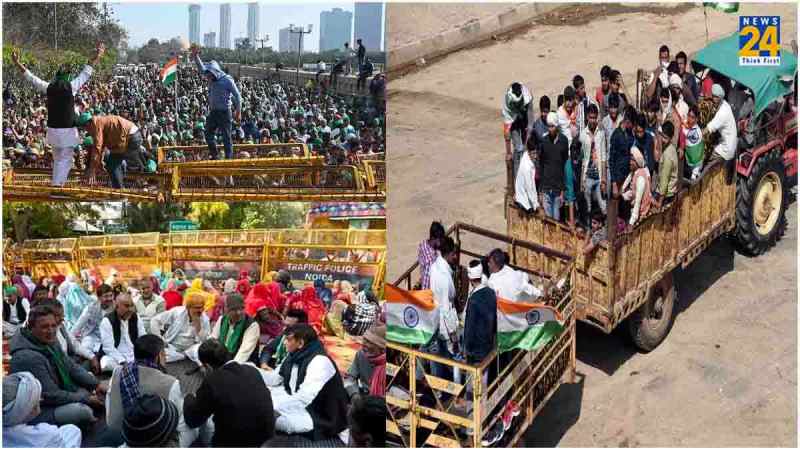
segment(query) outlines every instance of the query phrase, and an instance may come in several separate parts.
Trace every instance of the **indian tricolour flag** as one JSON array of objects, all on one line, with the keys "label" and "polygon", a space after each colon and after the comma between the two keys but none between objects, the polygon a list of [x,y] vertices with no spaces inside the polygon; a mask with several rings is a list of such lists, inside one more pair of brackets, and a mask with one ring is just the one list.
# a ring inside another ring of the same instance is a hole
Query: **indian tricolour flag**
[{"label": "indian tricolour flag", "polygon": [[399,343],[416,345],[428,343],[434,335],[438,327],[439,319],[439,313],[431,290],[409,291],[387,284],[384,288],[387,326],[386,336],[388,340]]},{"label": "indian tricolour flag", "polygon": [[174,58],[165,64],[160,73],[160,78],[163,84],[167,85],[174,81],[177,75],[178,59]]},{"label": "indian tricolour flag", "polygon": [[710,7],[719,11],[729,13],[734,13],[738,11],[739,7],[739,2],[704,2],[703,5],[707,7]]},{"label": "indian tricolour flag", "polygon": [[537,350],[550,342],[562,332],[564,328],[560,313],[552,307],[539,303],[535,304],[516,302],[497,297],[497,345],[499,354],[512,349]]}]

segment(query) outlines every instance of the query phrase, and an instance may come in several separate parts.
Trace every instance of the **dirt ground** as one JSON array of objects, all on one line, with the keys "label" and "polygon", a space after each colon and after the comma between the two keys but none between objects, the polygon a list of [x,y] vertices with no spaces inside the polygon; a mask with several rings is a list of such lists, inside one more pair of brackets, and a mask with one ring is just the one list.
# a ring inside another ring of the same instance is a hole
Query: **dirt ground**
[{"label": "dirt ground", "polygon": [[[722,238],[678,278],[680,311],[670,337],[651,354],[638,354],[621,331],[608,336],[582,325],[578,330],[578,371],[585,376],[581,383],[563,386],[534,423],[523,444],[530,446],[797,446],[797,207],[793,204],[788,211],[789,229],[779,245],[761,258],[748,258],[734,252],[730,243]],[[504,232],[503,197],[505,178],[500,112],[502,95],[512,81],[521,81],[532,89],[537,107],[540,95],[549,95],[552,101],[577,72],[583,75],[592,91],[599,83],[599,70],[604,63],[621,70],[631,89],[637,67],[655,68],[658,47],[665,42],[673,51],[695,52],[705,44],[705,22],[701,7],[667,11],[654,7],[626,13],[584,5],[585,15],[543,20],[529,28],[486,45],[463,50],[389,83],[388,154],[389,181],[388,218],[390,245],[388,280],[394,280],[416,259],[416,244],[426,235],[431,220],[441,220],[448,226],[457,220]],[[740,14],[781,15],[784,47],[797,35],[797,9],[790,4],[741,4]],[[737,30],[737,15],[707,12],[711,40]],[[387,9],[387,20],[396,20],[393,5]]]}]

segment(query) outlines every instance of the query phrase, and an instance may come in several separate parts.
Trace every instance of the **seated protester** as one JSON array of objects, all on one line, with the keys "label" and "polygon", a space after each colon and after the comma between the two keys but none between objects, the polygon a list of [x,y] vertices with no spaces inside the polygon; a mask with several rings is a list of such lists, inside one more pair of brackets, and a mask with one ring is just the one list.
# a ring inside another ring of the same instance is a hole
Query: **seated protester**
[{"label": "seated protester", "polygon": [[587,118],[587,125],[579,137],[582,151],[581,188],[584,194],[586,205],[589,210],[593,210],[593,199],[604,213],[606,210],[606,202],[603,196],[603,187],[606,183],[607,177],[606,172],[608,155],[606,135],[598,123],[599,112],[597,106],[592,104],[586,108]]},{"label": "seated protester", "polygon": [[94,353],[98,353],[101,349],[102,343],[100,331],[100,325],[104,317],[114,310],[114,294],[111,286],[102,283],[97,290],[97,300],[89,304],[83,311],[71,331],[75,337],[80,339],[81,345],[88,350]]},{"label": "seated protester", "polygon": [[496,312],[496,293],[487,286],[483,270],[483,266],[479,260],[473,260],[469,262],[468,277],[470,284],[468,299],[465,311],[464,324],[463,353],[467,364],[474,365],[480,364],[495,347],[495,338],[497,325]]},{"label": "seated protester", "polygon": [[183,297],[177,289],[177,282],[173,280],[169,280],[167,283],[166,288],[162,293],[165,303],[165,310],[168,311],[183,304]]},{"label": "seated protester", "polygon": [[266,306],[261,306],[257,311],[254,320],[258,323],[260,332],[259,341],[259,345],[266,345],[278,338],[282,335],[284,327],[282,320],[282,315],[277,311]]},{"label": "seated protester", "polygon": [[329,308],[333,300],[331,290],[325,286],[325,281],[321,279],[314,280],[314,287],[317,293],[317,297],[321,299],[327,308]]},{"label": "seated protester", "polygon": [[280,337],[272,341],[263,348],[260,354],[259,361],[259,366],[263,369],[273,368],[281,364],[287,354],[284,340],[286,331],[289,327],[298,323],[308,323],[308,319],[305,311],[292,309],[287,312],[283,319],[283,323],[285,327]]},{"label": "seated protester", "polygon": [[56,337],[57,329],[56,317],[52,310],[45,306],[37,306],[30,311],[27,325],[10,342],[10,373],[29,372],[42,384],[42,400],[40,414],[28,422],[34,424],[45,422],[57,425],[74,424],[80,427],[90,425],[97,421],[92,408],[102,408],[106,388],[98,382],[94,376],[66,356],[61,350]]},{"label": "seated protester", "polygon": [[264,373],[264,379],[272,392],[272,402],[276,414],[275,429],[280,432],[290,434],[299,434],[315,441],[339,437],[345,443],[347,427],[347,406],[349,398],[341,376],[334,362],[326,353],[322,344],[313,328],[307,324],[298,324],[288,327],[285,336],[285,344],[289,355],[275,370]]},{"label": "seated protester", "polygon": [[166,344],[167,363],[179,361],[187,358],[200,365],[197,353],[200,344],[209,338],[211,327],[207,317],[203,312],[205,301],[205,296],[195,292],[186,296],[186,306],[180,306],[161,313],[151,318],[150,327],[150,333],[162,337],[162,330],[167,329],[163,334],[163,338]]},{"label": "seated protester", "polygon": [[536,150],[528,145],[528,150],[523,154],[520,163],[519,168],[516,175],[514,195],[515,203],[521,208],[528,213],[533,213],[539,210],[540,207],[536,185],[536,170],[532,154],[536,154]]},{"label": "seated protester", "polygon": [[659,165],[658,180],[658,184],[655,191],[654,200],[654,207],[660,208],[664,205],[672,202],[678,190],[678,169],[679,159],[675,146],[671,142],[674,131],[672,124],[668,122],[663,125],[660,133],[664,142],[668,143],[666,147],[662,152]]},{"label": "seated protester", "polygon": [[495,248],[489,254],[487,260],[490,275],[487,284],[495,293],[497,297],[512,301],[518,301],[541,297],[543,295],[542,291],[531,283],[529,277],[526,273],[512,269],[507,263],[507,256],[502,250]]},{"label": "seated protester", "polygon": [[30,309],[30,305],[27,299],[20,297],[17,286],[8,286],[4,288],[3,309],[3,324],[2,333],[4,337],[11,338],[23,327]]},{"label": "seated protester", "polygon": [[316,297],[316,292],[313,286],[306,286],[303,290],[295,295],[294,298],[287,301],[287,307],[290,309],[301,309],[305,311],[307,315],[309,324],[319,333],[322,329],[326,311],[325,306],[320,299]]},{"label": "seated protester", "polygon": [[630,171],[622,187],[622,195],[623,199],[631,204],[631,213],[628,223],[629,227],[633,227],[642,218],[646,215],[652,202],[651,185],[651,178],[643,154],[636,146],[631,149],[630,167]]},{"label": "seated protester", "polygon": [[386,447],[386,434],[385,417],[388,417],[388,410],[386,406],[385,398],[381,396],[367,396],[356,399],[351,406],[348,413],[349,435],[349,447],[358,448],[382,448]]},{"label": "seated protester", "polygon": [[342,323],[345,331],[352,336],[361,336],[377,321],[380,310],[379,302],[373,293],[370,291],[366,293],[366,300],[353,305],[349,305],[343,314]]},{"label": "seated protester", "polygon": [[134,448],[145,447],[153,448],[158,447],[181,447],[178,434],[179,420],[179,410],[172,402],[156,395],[150,394],[145,394],[132,400],[132,406],[126,410],[122,426],[122,436],[126,447]]},{"label": "seated protester", "polygon": [[606,220],[604,214],[596,211],[592,216],[591,223],[591,229],[586,235],[582,251],[585,256],[590,255],[595,249],[599,243],[607,239]]},{"label": "seated protester", "polygon": [[[64,289],[63,295],[58,296],[57,300],[64,305],[64,318],[67,329],[71,332],[75,332],[75,326],[84,312],[85,312],[89,305],[97,301],[94,296],[90,295],[84,287],[77,283],[72,283]],[[34,297],[37,302],[47,300],[47,289],[42,287],[40,291],[38,287]],[[91,282],[87,282],[87,287],[91,286]],[[41,294],[41,298],[36,297]]]},{"label": "seated protester", "polygon": [[657,162],[654,150],[654,140],[652,136],[646,132],[647,126],[647,119],[645,114],[638,114],[634,126],[634,138],[633,145],[637,147],[644,155],[647,167],[651,174],[656,174]]},{"label": "seated protester", "polygon": [[725,98],[725,92],[721,85],[716,84],[712,86],[712,99],[717,108],[716,114],[707,125],[705,131],[710,134],[719,131],[721,138],[719,142],[714,148],[710,161],[718,160],[729,161],[734,159],[736,153],[737,141],[737,130],[736,121],[732,110]]},{"label": "seated protester", "polygon": [[150,279],[142,279],[139,283],[139,295],[134,296],[134,301],[137,315],[142,322],[145,330],[149,330],[150,319],[154,316],[166,310],[166,307],[164,298],[154,293]]},{"label": "seated protester", "polygon": [[254,362],[258,360],[258,347],[260,335],[260,325],[256,321],[244,313],[244,301],[239,294],[230,294],[225,303],[224,314],[214,325],[210,337],[219,340],[232,355],[237,363]]},{"label": "seated protester", "polygon": [[103,357],[99,360],[102,372],[111,372],[117,366],[134,360],[134,344],[138,337],[146,334],[142,321],[138,318],[134,304],[130,296],[126,293],[120,293],[115,300],[115,309],[102,320],[100,327]]},{"label": "seated protester", "polygon": [[[42,285],[36,285],[32,293],[32,297],[30,300],[30,307],[36,306],[40,302],[42,302],[48,299],[48,288]],[[77,316],[75,318],[77,321]]]},{"label": "seated protester", "polygon": [[[373,395],[385,395],[381,391],[381,382],[385,387],[385,369],[386,357],[385,353],[386,341],[386,326],[382,324],[377,324],[364,333],[361,347],[355,355],[353,360],[344,379],[344,385],[351,400],[357,395],[366,395],[374,390],[379,392]],[[384,371],[381,381],[381,375],[375,373],[375,368],[382,366]]]},{"label": "seated protester", "polygon": [[201,363],[210,370],[195,394],[189,394],[184,398],[183,411],[186,424],[190,427],[199,427],[212,417],[214,425],[214,433],[211,443],[211,447],[258,447],[273,436],[276,424],[271,394],[265,383],[266,375],[250,364],[240,364],[233,360],[230,353],[217,339],[209,339],[200,346],[198,352]]},{"label": "seated protester", "polygon": [[156,335],[142,335],[134,342],[134,350],[135,360],[116,367],[110,379],[106,399],[106,424],[111,432],[121,432],[125,418],[126,413],[134,409],[137,397],[148,395],[154,395],[169,402],[178,408],[178,430],[180,447],[190,447],[198,436],[198,430],[187,427],[184,421],[182,413],[184,399],[178,379],[165,372],[166,357],[163,340]]},{"label": "seated protester", "polygon": [[89,367],[94,374],[98,375],[100,372],[100,357],[82,346],[66,328],[64,321],[64,311],[63,306],[60,302],[53,300],[41,303],[53,310],[56,320],[58,329],[57,334],[57,339],[63,353],[78,363],[83,363],[84,368]]},{"label": "seated protester", "polygon": [[689,110],[686,126],[681,128],[678,147],[684,156],[686,164],[688,168],[687,174],[690,173],[691,180],[696,180],[702,172],[704,158],[705,156],[705,148],[702,131],[698,123],[700,113],[699,109],[696,105],[692,105]]},{"label": "seated protester", "polygon": [[80,429],[76,426],[71,424],[57,426],[46,423],[41,423],[29,426],[28,422],[39,415],[42,390],[41,383],[29,372],[18,372],[3,377],[2,414],[3,423],[2,436],[4,448],[80,448],[82,437]]}]

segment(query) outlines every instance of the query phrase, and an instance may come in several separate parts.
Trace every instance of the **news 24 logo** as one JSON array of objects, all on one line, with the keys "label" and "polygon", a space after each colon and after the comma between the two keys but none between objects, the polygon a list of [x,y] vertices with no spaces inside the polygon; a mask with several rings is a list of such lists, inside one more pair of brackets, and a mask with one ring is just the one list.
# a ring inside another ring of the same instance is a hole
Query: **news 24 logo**
[{"label": "news 24 logo", "polygon": [[780,21],[780,16],[739,16],[739,66],[777,66],[781,64]]}]

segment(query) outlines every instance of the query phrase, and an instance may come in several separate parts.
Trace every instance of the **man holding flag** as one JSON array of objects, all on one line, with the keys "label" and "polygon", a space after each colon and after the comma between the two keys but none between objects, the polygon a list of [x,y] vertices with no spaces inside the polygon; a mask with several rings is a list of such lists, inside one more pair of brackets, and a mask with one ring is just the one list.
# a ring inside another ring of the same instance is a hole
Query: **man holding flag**
[{"label": "man holding flag", "polygon": [[191,50],[195,63],[202,74],[206,77],[209,87],[208,97],[209,105],[209,114],[206,120],[205,138],[208,145],[212,159],[218,159],[219,155],[216,146],[215,134],[219,129],[222,133],[226,159],[231,159],[233,155],[231,136],[232,115],[231,102],[233,106],[233,119],[240,122],[241,114],[241,95],[232,77],[224,72],[216,61],[211,61],[207,64],[203,63],[199,56],[199,49],[198,45],[193,45]]}]

